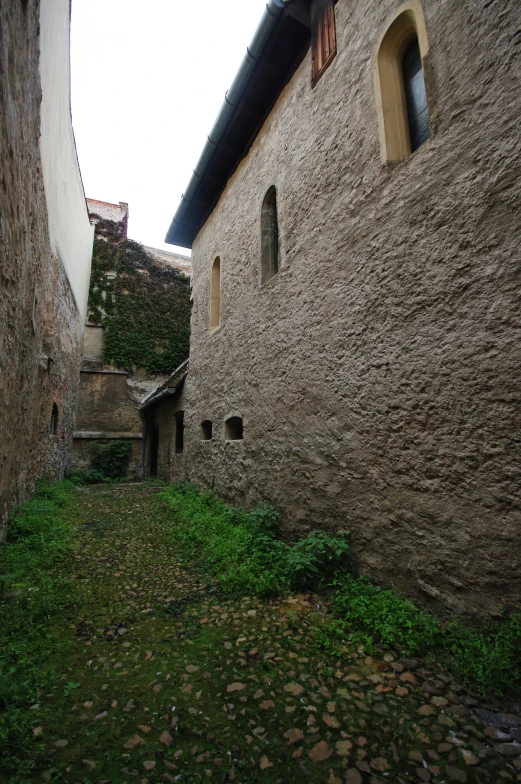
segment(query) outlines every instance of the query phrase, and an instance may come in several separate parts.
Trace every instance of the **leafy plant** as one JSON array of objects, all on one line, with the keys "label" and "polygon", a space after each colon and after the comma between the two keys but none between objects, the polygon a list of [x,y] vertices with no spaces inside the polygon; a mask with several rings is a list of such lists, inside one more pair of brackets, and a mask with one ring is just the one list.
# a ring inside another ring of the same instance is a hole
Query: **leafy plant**
[{"label": "leafy plant", "polygon": [[[337,538],[322,531],[311,531],[303,540],[288,544],[277,538],[278,513],[266,502],[250,512],[228,507],[209,491],[200,492],[194,485],[183,484],[167,488],[163,496],[169,503],[174,513],[172,540],[184,558],[218,579],[223,590],[264,595],[279,595],[288,590],[328,586],[332,594],[335,618],[316,633],[321,646],[341,657],[346,641],[362,645],[373,653],[379,646],[395,648],[405,655],[430,654],[442,660],[458,677],[484,694],[488,691],[505,692],[521,682],[521,616],[506,617],[498,623],[488,623],[476,628],[468,628],[460,619],[443,625],[435,615],[419,609],[393,587],[382,587],[361,576],[356,576],[346,569],[350,553],[347,532]],[[288,617],[293,625],[298,621],[296,615],[288,611]]]},{"label": "leafy plant", "polygon": [[394,589],[381,587],[362,577],[357,577],[347,572],[342,572],[337,575],[333,582],[335,587],[334,600],[336,614],[343,619],[344,624],[363,631],[370,630],[373,641],[388,646],[400,646],[405,653],[416,654],[438,643],[441,637],[441,629],[439,621],[435,616],[417,609],[413,603],[399,595]]},{"label": "leafy plant", "polygon": [[99,442],[93,441],[91,445],[94,456],[92,462],[92,466],[94,470],[105,478],[114,479],[124,477],[128,470],[132,448],[131,441],[115,440],[105,444],[100,444]]},{"label": "leafy plant", "polygon": [[279,513],[272,505],[267,502],[262,502],[249,513],[249,518],[253,526],[265,532],[268,532],[274,534],[277,532],[279,523]]},{"label": "leafy plant", "polygon": [[312,531],[303,539],[298,541],[288,548],[287,557],[287,566],[292,587],[303,588],[312,585],[317,586],[325,583],[346,561],[350,551],[349,544],[346,538],[334,537],[321,530]]},{"label": "leafy plant", "polygon": [[169,488],[165,495],[175,513],[176,524],[173,528],[172,538],[185,557],[218,578],[224,588],[239,591],[250,591],[263,595],[278,595],[290,588],[300,589],[312,583],[316,584],[327,579],[345,558],[349,549],[347,540],[334,537],[322,531],[311,532],[303,541],[288,544],[277,538],[278,512],[265,501],[250,512],[227,506],[210,491],[200,491],[194,486],[183,484]]},{"label": "leafy plant", "polygon": [[65,478],[78,486],[85,485],[96,484],[104,481],[105,477],[102,473],[94,469],[65,469]]}]

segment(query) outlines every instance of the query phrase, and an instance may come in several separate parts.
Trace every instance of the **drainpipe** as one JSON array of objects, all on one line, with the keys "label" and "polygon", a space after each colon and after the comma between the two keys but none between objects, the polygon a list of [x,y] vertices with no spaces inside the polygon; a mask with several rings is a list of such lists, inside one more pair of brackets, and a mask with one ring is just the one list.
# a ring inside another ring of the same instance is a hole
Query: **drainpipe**
[{"label": "drainpipe", "polygon": [[266,8],[241,65],[230,88],[225,95],[225,99],[215,123],[209,135],[204,148],[185,193],[181,196],[181,202],[172,221],[165,239],[166,243],[174,244],[171,239],[174,235],[176,225],[181,222],[185,213],[193,198],[200,181],[204,176],[209,163],[240,101],[253,70],[284,13],[285,7],[295,0],[268,0]]}]

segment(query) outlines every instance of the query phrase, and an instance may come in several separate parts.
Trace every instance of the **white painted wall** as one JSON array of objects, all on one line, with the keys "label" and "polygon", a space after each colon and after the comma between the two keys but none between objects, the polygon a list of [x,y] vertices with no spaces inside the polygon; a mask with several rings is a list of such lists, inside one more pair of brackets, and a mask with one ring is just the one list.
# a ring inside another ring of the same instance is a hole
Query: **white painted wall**
[{"label": "white painted wall", "polygon": [[83,323],[86,319],[94,230],[89,220],[72,127],[70,101],[70,0],[40,0],[40,71],[42,90],[40,146],[52,249],[64,265]]}]

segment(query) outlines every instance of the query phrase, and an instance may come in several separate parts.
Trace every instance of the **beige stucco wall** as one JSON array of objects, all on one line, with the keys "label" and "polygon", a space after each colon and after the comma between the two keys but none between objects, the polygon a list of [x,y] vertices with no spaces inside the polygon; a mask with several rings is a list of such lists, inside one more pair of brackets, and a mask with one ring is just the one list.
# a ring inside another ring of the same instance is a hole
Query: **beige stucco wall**
[{"label": "beige stucco wall", "polygon": [[[251,505],[266,497],[280,509],[286,533],[296,537],[312,527],[351,530],[355,566],[378,580],[395,583],[409,595],[441,612],[496,613],[500,605],[518,606],[521,598],[521,530],[518,463],[520,350],[519,337],[520,158],[518,69],[511,41],[521,19],[518,0],[504,0],[499,11],[472,0],[426,0],[423,5],[430,47],[426,75],[433,134],[429,141],[391,173],[382,172],[372,65],[376,44],[400,3],[388,0],[359,3],[340,0],[336,6],[338,56],[312,91],[310,53],[285,89],[248,154],[235,173],[193,247],[193,300],[190,372],[185,387],[185,455],[172,462],[172,479],[183,477],[210,488],[233,502]],[[265,192],[276,184],[280,238],[280,272],[260,287],[260,211]],[[222,327],[210,336],[209,310],[211,266],[219,255],[222,272]],[[224,442],[224,420],[233,414],[244,417],[244,442]],[[213,420],[214,443],[200,441],[200,422]]]},{"label": "beige stucco wall", "polygon": [[40,0],[40,58],[39,65],[42,91],[40,148],[47,205],[51,246],[65,268],[82,320],[86,318],[94,229],[89,220],[78,162],[71,120],[70,99],[70,57],[69,48],[70,0]]}]

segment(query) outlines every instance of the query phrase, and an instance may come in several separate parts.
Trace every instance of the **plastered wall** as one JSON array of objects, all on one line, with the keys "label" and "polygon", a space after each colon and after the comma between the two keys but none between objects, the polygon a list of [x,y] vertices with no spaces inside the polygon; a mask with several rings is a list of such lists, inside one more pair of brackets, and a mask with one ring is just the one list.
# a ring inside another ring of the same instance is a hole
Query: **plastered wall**
[{"label": "plastered wall", "polygon": [[42,167],[48,211],[51,248],[64,266],[82,321],[86,320],[94,229],[89,219],[77,156],[71,120],[70,97],[70,54],[69,50],[70,0],[40,0],[40,57],[39,66],[42,89],[41,116],[41,136],[40,140]]},{"label": "plastered wall", "polygon": [[[472,0],[425,0],[423,5],[430,48],[425,68],[432,129],[431,140],[391,172],[382,170],[372,67],[375,45],[399,4],[389,0],[355,3],[339,0],[336,9],[338,56],[312,91],[310,53],[285,89],[248,154],[230,180],[218,204],[194,244],[192,333],[189,375],[185,385],[185,454],[172,462],[171,477],[193,480],[235,503],[250,506],[266,498],[280,509],[287,536],[299,536],[311,528],[350,529],[355,567],[379,581],[396,584],[403,592],[437,611],[496,614],[500,606],[518,606],[521,596],[521,532],[519,508],[519,386],[521,355],[519,342],[520,170],[518,31],[521,11],[519,2],[477,3]],[[280,239],[280,272],[260,286],[260,211],[265,192],[276,185]],[[216,255],[221,259],[222,327],[211,336],[209,318],[211,266]],[[225,443],[224,420],[233,414],[244,417],[244,441]],[[214,441],[200,441],[200,422],[213,420]]]}]

